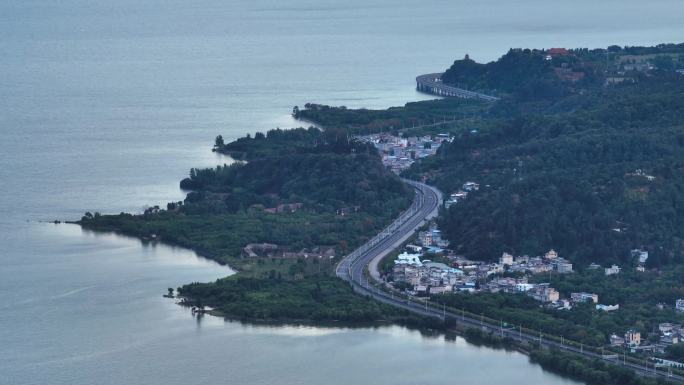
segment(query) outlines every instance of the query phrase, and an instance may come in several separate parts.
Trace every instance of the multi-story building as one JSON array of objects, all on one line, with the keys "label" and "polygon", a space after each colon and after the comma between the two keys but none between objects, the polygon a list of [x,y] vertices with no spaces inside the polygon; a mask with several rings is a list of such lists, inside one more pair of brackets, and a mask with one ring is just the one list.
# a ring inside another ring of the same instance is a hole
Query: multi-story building
[{"label": "multi-story building", "polygon": [[614,264],[611,267],[603,269],[606,276],[614,275],[619,274],[621,270],[619,266]]},{"label": "multi-story building", "polygon": [[677,299],[675,305],[675,310],[679,312],[684,312],[684,299]]},{"label": "multi-story building", "polygon": [[555,250],[551,249],[544,255],[544,258],[548,260],[554,260],[559,257],[558,256],[557,252]]},{"label": "multi-story building", "polygon": [[637,346],[641,344],[641,333],[633,329],[630,329],[625,333],[624,338],[626,343],[632,346]]},{"label": "multi-story building", "polygon": [[500,264],[503,265],[513,265],[514,259],[513,255],[512,255],[508,253],[504,252],[501,257],[500,260]]},{"label": "multi-story building", "polygon": [[669,333],[677,330],[681,328],[681,325],[679,325],[667,322],[668,323],[660,323],[659,326],[659,331],[662,333]]},{"label": "multi-story building", "polygon": [[555,302],[559,300],[561,294],[556,290],[554,288],[550,287],[548,283],[544,283],[542,284],[538,284],[533,290],[529,291],[529,295],[536,300],[545,303]]},{"label": "multi-story building", "polygon": [[557,272],[563,274],[568,273],[572,273],[573,271],[573,264],[568,261],[562,258],[558,258],[553,264]]},{"label": "multi-story building", "polygon": [[638,263],[641,264],[645,264],[649,257],[649,255],[648,251],[646,251],[639,249],[634,249],[632,250],[631,251],[631,256],[634,258],[638,258]]},{"label": "multi-story building", "polygon": [[584,302],[591,301],[595,304],[598,303],[598,295],[593,293],[579,292],[577,293],[571,293],[571,300],[575,303],[580,303]]}]

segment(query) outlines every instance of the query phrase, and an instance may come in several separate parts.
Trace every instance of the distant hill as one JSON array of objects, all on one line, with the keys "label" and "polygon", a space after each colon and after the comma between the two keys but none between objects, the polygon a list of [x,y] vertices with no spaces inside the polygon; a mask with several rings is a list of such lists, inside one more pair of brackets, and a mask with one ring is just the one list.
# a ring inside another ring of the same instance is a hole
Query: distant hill
[{"label": "distant hill", "polygon": [[[440,149],[437,157],[417,162],[408,173],[413,177],[425,176],[447,193],[457,191],[462,183],[473,179],[483,187],[445,212],[440,222],[443,231],[458,251],[477,258],[494,259],[506,250],[518,254],[537,255],[551,248],[559,250],[562,255],[581,262],[626,260],[631,248],[645,248],[651,252],[650,265],[684,260],[684,106],[684,76],[673,72],[659,71],[640,77],[638,82],[597,88],[580,95],[572,95],[535,109],[526,107],[524,103],[505,101],[494,107],[495,112],[471,123],[471,129],[461,130],[454,141]],[[522,69],[511,74],[530,73]],[[548,74],[541,66],[538,71]]]},{"label": "distant hill", "polygon": [[442,81],[457,87],[485,91],[498,94],[505,93],[512,93],[529,97],[559,97],[565,90],[561,85],[561,81],[555,75],[552,61],[546,59],[543,51],[531,50],[512,49],[498,60],[485,64],[481,64],[474,61],[467,56],[463,59],[455,61],[451,67],[443,74]]},{"label": "distant hill", "polygon": [[654,47],[626,47],[612,46],[607,49],[569,49],[561,48],[539,49],[511,49],[498,60],[484,64],[475,62],[466,55],[465,59],[455,61],[442,75],[442,81],[448,84],[463,88],[504,96],[508,95],[522,101],[558,99],[574,93],[580,93],[596,89],[611,83],[631,82],[652,70],[663,70],[668,71],[684,68],[684,44],[664,44]]}]

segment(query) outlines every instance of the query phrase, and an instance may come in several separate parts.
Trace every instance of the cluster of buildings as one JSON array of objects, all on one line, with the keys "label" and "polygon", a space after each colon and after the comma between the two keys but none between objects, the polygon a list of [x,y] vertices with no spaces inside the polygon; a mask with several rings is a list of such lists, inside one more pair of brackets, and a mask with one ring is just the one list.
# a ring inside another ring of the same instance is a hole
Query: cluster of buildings
[{"label": "cluster of buildings", "polygon": [[[559,256],[555,250],[550,250],[542,256],[514,256],[509,253],[503,253],[497,262],[489,262],[470,260],[462,256],[453,255],[447,248],[449,243],[442,239],[441,232],[432,224],[427,230],[420,232],[415,244],[407,246],[406,251],[396,258],[392,272],[394,285],[404,289],[414,295],[430,295],[454,292],[489,293],[505,293],[525,295],[539,302],[541,306],[549,309],[568,310],[576,306],[593,306],[597,311],[610,312],[621,309],[619,304],[600,304],[598,294],[589,292],[572,292],[566,297],[548,283],[533,283],[528,280],[529,275],[550,272],[560,274],[573,273],[573,266],[569,261]],[[635,352],[665,353],[667,347],[684,342],[684,327],[678,324],[668,323],[661,323],[657,331],[642,339],[642,333],[636,329],[629,329],[623,334],[611,334],[610,341],[611,346],[620,346]],[[648,252],[640,249],[633,249],[630,255],[642,270],[648,258]],[[602,269],[606,276],[620,274],[621,268],[614,264],[607,268],[593,263],[589,268]],[[428,253],[445,255],[448,261],[442,263],[423,258],[432,258]],[[684,298],[675,301],[675,310],[684,314]]]},{"label": "cluster of buildings", "polygon": [[555,250],[551,249],[543,256],[530,257],[526,255],[514,257],[510,254],[504,252],[499,261],[499,267],[504,269],[505,271],[512,272],[538,274],[548,272],[555,272],[563,274],[569,273],[573,273],[573,265],[567,260],[559,256]]},{"label": "cluster of buildings", "polygon": [[598,295],[594,293],[580,292],[572,292],[569,298],[562,298],[560,293],[548,283],[529,283],[526,278],[497,278],[490,281],[480,289],[480,291],[514,293],[522,293],[540,302],[549,308],[569,310],[574,306],[584,303],[588,303],[595,304],[597,308],[610,306],[598,304]]},{"label": "cluster of buildings", "polygon": [[[543,306],[554,309],[570,309],[579,304],[590,303],[599,311],[610,312],[620,309],[620,304],[600,304],[598,294],[583,292],[574,292],[567,298],[563,298],[560,292],[548,283],[532,283],[527,280],[529,275],[547,273],[568,274],[574,272],[572,263],[561,257],[553,248],[542,256],[531,257],[527,256],[515,256],[504,252],[497,263],[469,260],[464,257],[444,253],[448,243],[441,238],[441,233],[433,224],[426,231],[420,232],[415,245],[407,245],[406,251],[396,258],[392,271],[394,285],[400,285],[413,294],[427,295],[463,291],[474,293],[480,292],[522,294],[526,295],[540,302]],[[427,257],[425,253],[446,254],[450,265],[420,258]],[[620,266],[614,265],[604,269],[606,275],[619,274]],[[684,299],[676,304],[684,312]],[[644,262],[646,257],[641,257],[640,261]],[[638,256],[642,255],[640,250]]]},{"label": "cluster of buildings", "polygon": [[464,274],[462,270],[448,266],[444,263],[434,262],[426,259],[422,260],[420,258],[423,254],[412,254],[405,251],[396,258],[393,270],[394,284],[403,283],[408,286],[409,290],[416,294],[440,294],[453,291],[454,286],[462,285],[464,280]]},{"label": "cluster of buildings", "polygon": [[[642,337],[642,333],[635,329],[629,329],[623,334],[613,333],[609,338],[611,346],[628,348],[633,352],[643,352],[664,353],[669,346],[675,345],[684,342],[684,325],[668,322],[658,324],[658,329],[653,332],[647,334],[646,338]],[[674,310],[678,313],[684,313],[684,299],[676,299]],[[658,304],[658,309],[663,309],[665,304]]]},{"label": "cluster of buildings", "polygon": [[569,309],[580,303],[593,303],[598,309],[609,311],[619,307],[619,305],[606,305],[598,304],[598,294],[582,292],[571,293],[570,298],[561,298],[560,292],[546,283],[530,283],[525,275],[518,278],[500,276],[504,272],[514,269],[525,273],[547,271],[554,271],[564,273],[572,272],[571,264],[558,256],[552,249],[542,257],[529,258],[525,257],[514,258],[511,254],[504,253],[498,263],[487,263],[468,260],[462,257],[450,257],[451,266],[425,259],[421,261],[423,247],[409,244],[406,249],[412,251],[402,253],[396,258],[392,272],[395,285],[400,284],[415,294],[439,294],[447,292],[465,291],[475,293],[482,292],[499,293],[515,293],[527,295],[550,308]]},{"label": "cluster of buildings", "polygon": [[[634,249],[630,252],[632,257],[637,263],[636,270],[640,272],[645,272],[645,264],[649,257],[649,252],[644,250],[638,249]],[[619,275],[622,270],[621,266],[613,264],[609,267],[603,268],[605,276]],[[587,268],[594,270],[602,268],[600,265],[593,263]]]},{"label": "cluster of buildings", "polygon": [[423,248],[427,249],[427,251],[434,253],[442,253],[447,246],[448,248],[449,242],[442,238],[441,231],[432,223],[427,231],[420,231],[418,234],[418,239],[417,243],[421,246],[416,247],[415,245],[411,246],[415,250],[419,251]]},{"label": "cluster of buildings", "polygon": [[680,324],[666,322],[659,324],[656,332],[649,334],[648,338],[642,337],[642,333],[635,329],[629,329],[622,336],[615,333],[609,337],[610,346],[629,348],[633,353],[638,351],[645,352],[664,353],[667,347],[684,342],[684,327]]},{"label": "cluster of buildings", "polygon": [[648,181],[653,181],[657,178],[654,176],[646,173],[641,169],[637,169],[633,172],[624,174],[627,176],[639,177],[644,178]]},{"label": "cluster of buildings", "polygon": [[660,323],[658,328],[659,336],[659,343],[664,349],[665,347],[680,343],[684,340],[684,329],[681,324],[665,323]]},{"label": "cluster of buildings", "polygon": [[589,271],[590,270],[596,270],[603,269],[605,277],[606,276],[619,275],[622,270],[622,269],[619,265],[613,264],[609,267],[605,268],[598,264],[594,263],[593,263],[588,266]]},{"label": "cluster of buildings", "polygon": [[472,182],[467,182],[463,184],[462,189],[456,192],[452,193],[449,197],[444,203],[444,204],[447,209],[451,206],[467,198],[468,194],[471,192],[479,190],[479,184]]},{"label": "cluster of buildings", "polygon": [[357,139],[366,142],[371,143],[377,148],[381,155],[383,164],[394,172],[399,173],[408,168],[417,160],[435,154],[440,146],[445,142],[450,142],[454,139],[448,134],[440,134],[433,136],[410,137],[406,138],[392,135],[388,133],[381,133],[357,137]]},{"label": "cluster of buildings", "polygon": [[[399,255],[395,260],[392,273],[394,285],[405,289],[414,295],[428,295],[462,291],[474,293],[508,293],[528,296],[539,302],[541,306],[551,309],[568,310],[580,305],[591,305],[598,311],[609,312],[621,309],[619,304],[600,304],[598,294],[589,292],[572,292],[566,297],[548,283],[533,283],[528,280],[529,275],[550,272],[560,274],[573,273],[573,264],[558,255],[554,249],[550,250],[541,257],[515,256],[509,253],[503,253],[497,262],[489,262],[470,260],[462,256],[453,255],[447,248],[449,243],[441,238],[441,232],[432,224],[426,231],[420,232],[415,244],[407,246],[407,251]],[[623,334],[614,333],[610,337],[610,344],[637,352],[665,353],[667,347],[684,342],[684,328],[681,324],[661,323],[657,332],[649,333],[647,338],[642,338],[642,333],[636,329],[629,329]],[[648,251],[634,248],[630,253],[639,268],[643,269],[648,257]],[[589,268],[602,270],[607,277],[621,273],[621,267],[614,264],[608,268],[593,263]],[[428,259],[430,252],[446,255],[447,263],[434,262]],[[684,298],[675,301],[675,310],[684,314]]]}]

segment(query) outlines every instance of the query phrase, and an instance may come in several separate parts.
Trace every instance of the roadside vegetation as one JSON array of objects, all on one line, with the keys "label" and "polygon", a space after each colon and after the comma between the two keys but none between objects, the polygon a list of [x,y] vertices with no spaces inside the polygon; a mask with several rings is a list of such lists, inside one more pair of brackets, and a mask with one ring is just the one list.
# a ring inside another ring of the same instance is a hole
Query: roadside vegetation
[{"label": "roadside vegetation", "polygon": [[607,364],[597,359],[592,360],[568,353],[555,350],[546,350],[538,349],[530,352],[530,361],[538,364],[547,370],[584,382],[589,385],[652,385],[667,384],[669,382],[661,378],[656,379],[644,377],[635,376],[633,370],[618,366]]},{"label": "roadside vegetation", "polygon": [[346,323],[364,323],[378,321],[391,321],[397,319],[403,312],[366,297],[357,296],[348,284],[334,276],[320,275],[309,275],[294,281],[291,276],[282,275],[274,269],[267,272],[268,278],[258,278],[238,276],[221,279],[213,283],[195,283],[181,287],[179,292],[181,296],[188,298],[190,303],[210,306],[221,314],[244,320],[300,322],[327,322],[334,321]]}]

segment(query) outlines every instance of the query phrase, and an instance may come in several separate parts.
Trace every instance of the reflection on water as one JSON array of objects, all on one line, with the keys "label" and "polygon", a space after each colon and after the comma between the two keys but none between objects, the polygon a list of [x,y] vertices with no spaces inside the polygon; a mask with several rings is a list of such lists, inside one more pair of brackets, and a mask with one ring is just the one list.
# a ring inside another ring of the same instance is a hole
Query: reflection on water
[{"label": "reflection on water", "polygon": [[[51,384],[178,384],[212,382],[221,379],[240,384],[269,384],[276,380],[283,384],[335,384],[366,383],[371,379],[377,384],[442,383],[450,378],[460,378],[474,384],[507,384],[510,378],[548,384],[571,383],[530,364],[521,354],[475,347],[458,338],[448,339],[441,336],[428,336],[399,326],[349,327],[249,324],[211,316],[193,317],[189,309],[178,306],[174,300],[161,297],[168,288],[195,281],[209,281],[231,274],[230,269],[200,257],[188,250],[161,244],[141,244],[139,240],[114,234],[83,231],[78,226],[29,223],[15,228],[4,240],[10,252],[4,255],[0,281],[0,290],[6,297],[0,312],[0,340],[4,342],[0,354],[0,372],[14,384],[45,383],[47,378]],[[500,375],[493,376],[482,365],[496,366]],[[439,370],[407,370],[432,365]],[[487,382],[478,382],[478,377],[486,376]]]}]

